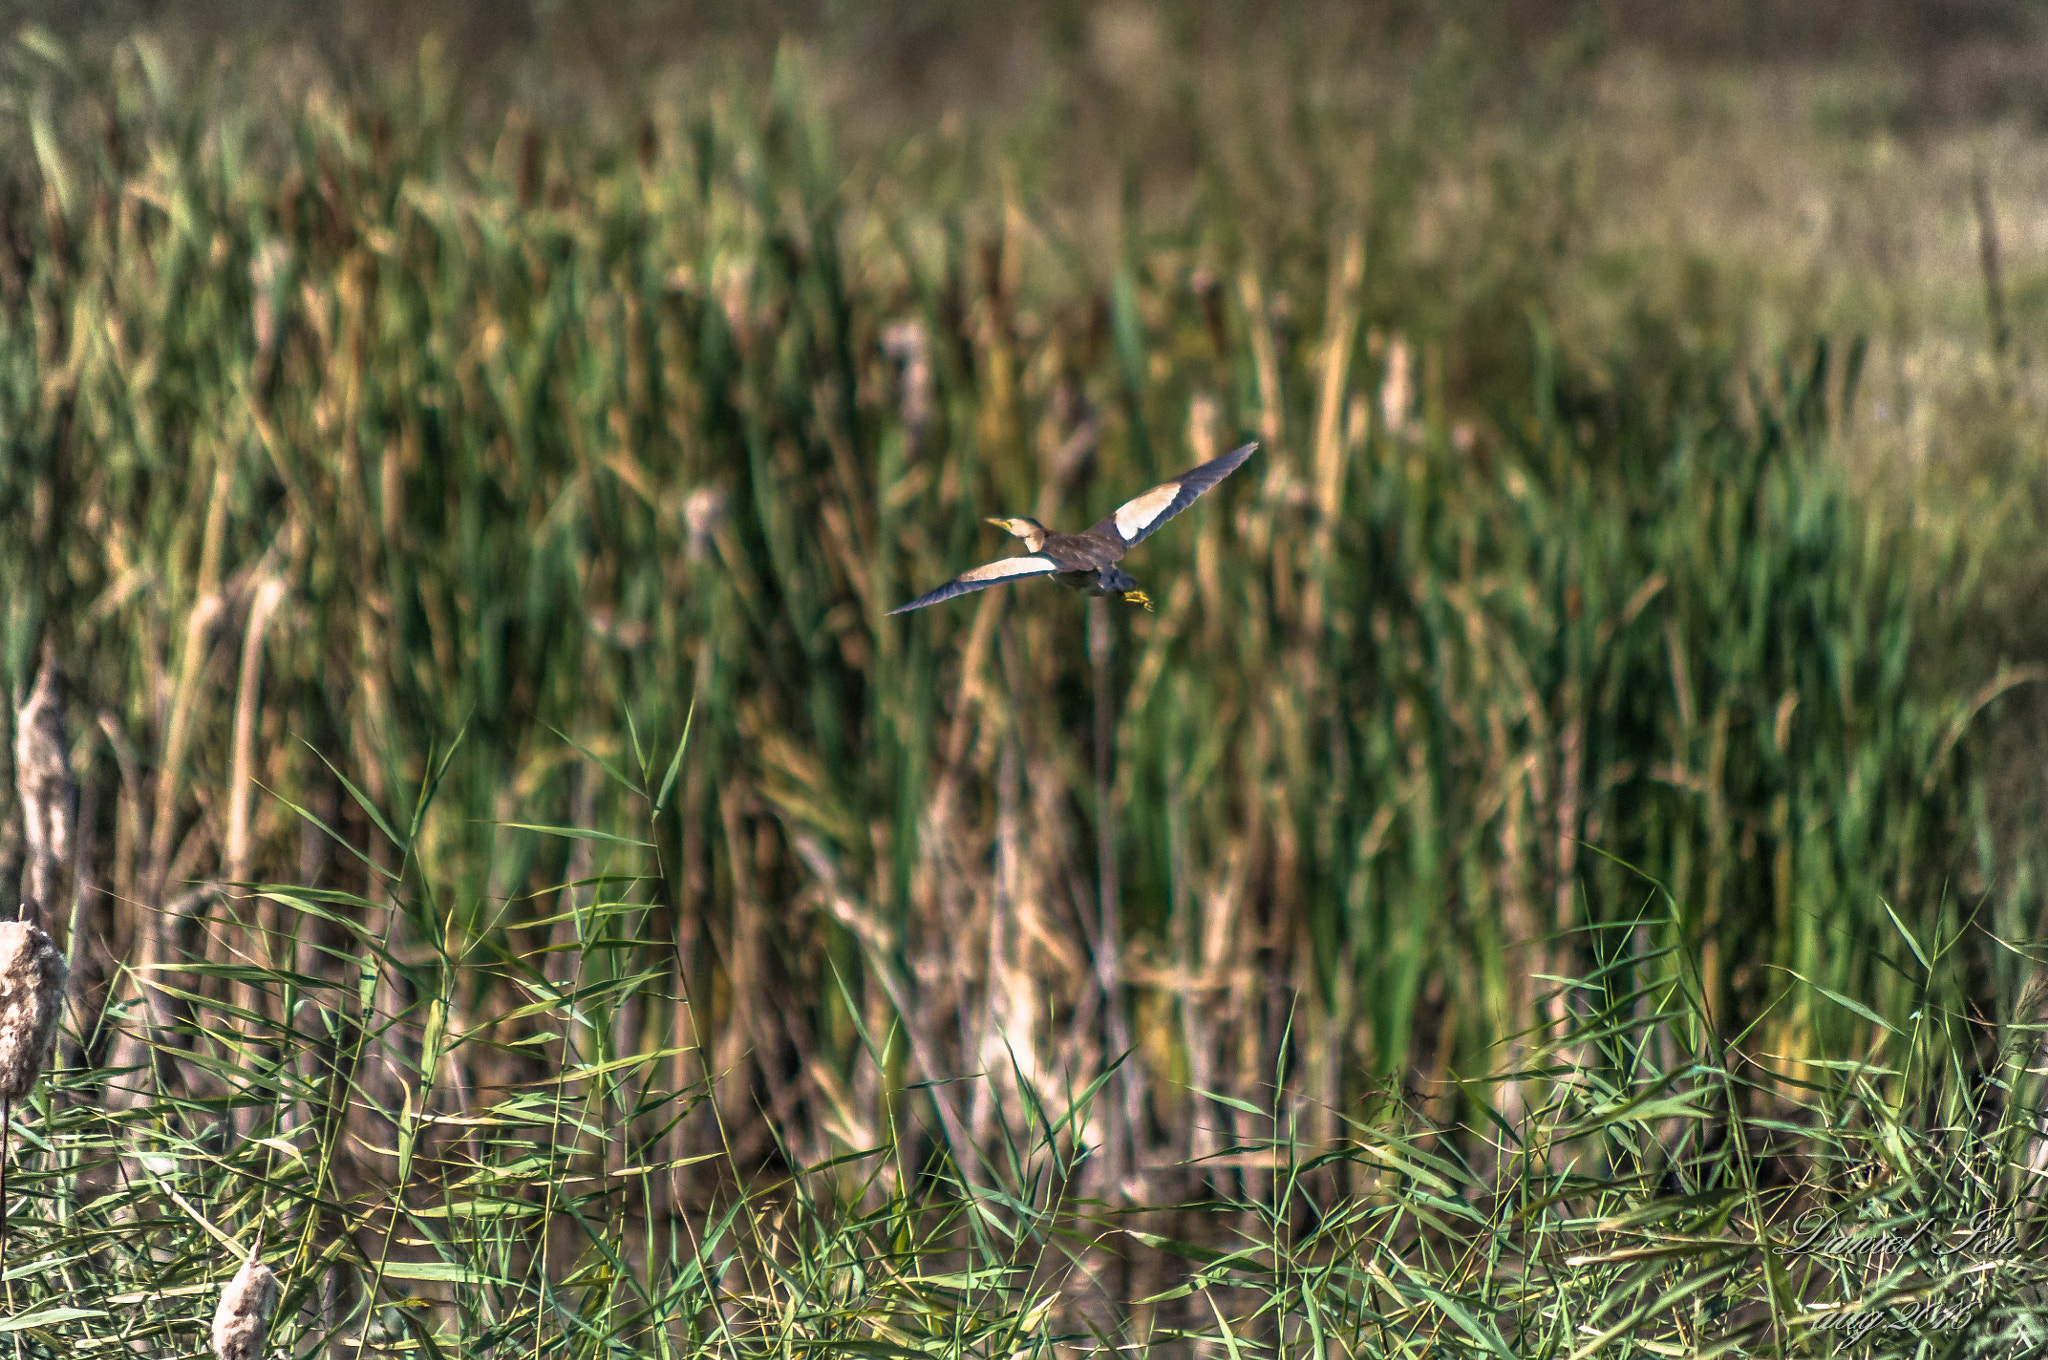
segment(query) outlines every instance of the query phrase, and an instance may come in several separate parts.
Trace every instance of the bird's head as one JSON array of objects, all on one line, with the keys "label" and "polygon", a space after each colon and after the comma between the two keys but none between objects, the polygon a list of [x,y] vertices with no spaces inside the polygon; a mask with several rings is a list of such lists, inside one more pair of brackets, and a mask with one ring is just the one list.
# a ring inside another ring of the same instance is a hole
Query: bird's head
[{"label": "bird's head", "polygon": [[987,522],[1024,541],[1029,551],[1036,552],[1044,546],[1048,531],[1034,519],[1027,517],[989,517]]}]

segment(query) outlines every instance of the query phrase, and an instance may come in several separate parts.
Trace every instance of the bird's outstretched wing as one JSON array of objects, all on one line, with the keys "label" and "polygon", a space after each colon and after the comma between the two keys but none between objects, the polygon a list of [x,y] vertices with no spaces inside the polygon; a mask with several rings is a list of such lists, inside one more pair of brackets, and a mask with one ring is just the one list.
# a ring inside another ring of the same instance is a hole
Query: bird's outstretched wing
[{"label": "bird's outstretched wing", "polygon": [[1005,558],[973,568],[941,586],[889,612],[899,614],[937,603],[965,593],[976,591],[1011,580],[1061,571],[1060,564],[1048,557],[1036,553]]},{"label": "bird's outstretched wing", "polygon": [[1143,540],[1238,468],[1259,447],[1254,441],[1165,482],[1128,501],[1090,530],[1091,534],[1115,536],[1128,548]]}]

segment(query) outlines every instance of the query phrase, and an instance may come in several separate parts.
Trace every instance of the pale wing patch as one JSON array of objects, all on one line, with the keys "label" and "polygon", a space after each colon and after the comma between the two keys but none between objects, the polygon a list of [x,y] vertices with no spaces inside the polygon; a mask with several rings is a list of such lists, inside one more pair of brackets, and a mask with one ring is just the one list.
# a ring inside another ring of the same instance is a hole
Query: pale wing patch
[{"label": "pale wing patch", "polygon": [[1057,564],[1048,558],[1031,556],[1017,556],[1003,559],[970,569],[955,579],[960,582],[990,582],[1031,575],[1051,573],[1058,569]]},{"label": "pale wing patch", "polygon": [[1003,559],[973,568],[934,590],[889,612],[894,615],[925,607],[963,594],[981,590],[1008,580],[1061,571],[1060,563],[1041,555],[1022,555]]},{"label": "pale wing patch", "polygon": [[1142,536],[1160,516],[1171,507],[1182,489],[1178,482],[1169,482],[1148,491],[1121,506],[1114,514],[1114,522],[1118,532],[1127,542]]}]

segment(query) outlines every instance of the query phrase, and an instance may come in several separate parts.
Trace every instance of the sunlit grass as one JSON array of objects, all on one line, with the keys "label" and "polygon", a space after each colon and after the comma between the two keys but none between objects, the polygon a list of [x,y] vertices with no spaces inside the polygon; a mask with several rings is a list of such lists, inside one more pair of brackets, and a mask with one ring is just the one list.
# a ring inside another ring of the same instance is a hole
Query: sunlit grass
[{"label": "sunlit grass", "polygon": [[[404,960],[358,930],[355,990],[246,966],[238,974],[295,1024],[201,1003],[151,1054],[155,1074],[72,1068],[45,1085],[14,1154],[23,1197],[10,1246],[8,1330],[36,1354],[193,1353],[222,1284],[254,1247],[284,1282],[272,1341],[286,1353],[793,1355],[823,1348],[966,1356],[1077,1353],[1120,1344],[1155,1353],[1429,1355],[1749,1353],[1892,1354],[1931,1344],[1987,1349],[2042,1342],[2035,1257],[2039,1024],[2020,1024],[1982,1070],[1955,1064],[1967,1016],[1929,1005],[1864,1048],[1807,1064],[1797,1109],[1757,1029],[1722,1037],[1702,1005],[1700,959],[1677,946],[1641,953],[1630,936],[1672,910],[1654,891],[1636,920],[1588,940],[1597,966],[1546,994],[1569,1021],[1514,1065],[1462,1076],[1460,1102],[1388,1090],[1321,1139],[1283,1071],[1264,1105],[1209,1092],[1243,1121],[1194,1165],[1151,1168],[1223,1178],[1198,1200],[1109,1205],[1079,1193],[1099,1145],[1101,1088],[1014,1081],[1021,1098],[992,1144],[961,1146],[928,1113],[818,1165],[762,1174],[729,1145],[683,1154],[673,1131],[714,1106],[707,1086],[667,1087],[665,1052],[609,1053],[602,1037],[658,984],[603,982],[606,921],[630,914],[635,875],[610,873],[595,888],[572,964],[558,985],[521,960],[486,959],[540,1029],[528,1081],[465,1090],[457,1054],[501,1043],[499,1029],[451,1029],[462,975]],[[1900,931],[1893,942],[1903,980],[1929,998],[1956,964],[1951,943]],[[343,922],[369,902],[277,887],[307,917]],[[399,846],[405,910],[431,921],[436,890]],[[862,1037],[860,1064],[887,1064],[895,1031]],[[403,1015],[375,1007],[387,977],[409,993]],[[1802,984],[1817,1006],[1860,1012],[1860,1004]],[[102,1093],[141,1083],[146,1099],[117,1109]],[[1514,1088],[1546,1093],[1519,1113],[1499,1103]],[[1477,1111],[1473,1123],[1445,1125],[1430,1107]],[[987,1073],[951,1086],[956,1100],[996,1081]]]}]

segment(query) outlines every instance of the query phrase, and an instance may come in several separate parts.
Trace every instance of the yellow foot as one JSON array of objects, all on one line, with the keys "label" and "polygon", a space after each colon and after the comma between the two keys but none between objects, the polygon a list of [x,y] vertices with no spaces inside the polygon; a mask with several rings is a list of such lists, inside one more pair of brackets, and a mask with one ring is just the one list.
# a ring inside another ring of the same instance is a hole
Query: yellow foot
[{"label": "yellow foot", "polygon": [[1128,603],[1140,605],[1148,612],[1153,612],[1153,603],[1148,595],[1142,590],[1131,590],[1123,593],[1123,599]]}]

